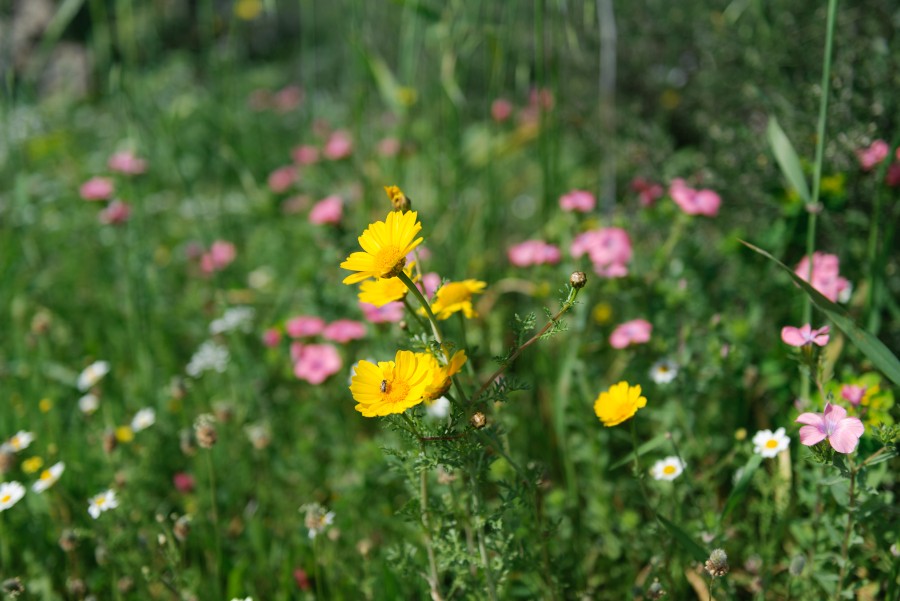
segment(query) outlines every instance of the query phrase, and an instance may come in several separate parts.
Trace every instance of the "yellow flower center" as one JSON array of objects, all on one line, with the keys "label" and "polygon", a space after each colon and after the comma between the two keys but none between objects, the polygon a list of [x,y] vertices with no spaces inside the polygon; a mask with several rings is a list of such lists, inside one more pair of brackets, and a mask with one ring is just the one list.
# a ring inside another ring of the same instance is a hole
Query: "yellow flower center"
[{"label": "yellow flower center", "polygon": [[7,503],[11,500],[12,496],[10,494],[6,494],[1,497],[0,498],[0,504],[5,504]]},{"label": "yellow flower center", "polygon": [[778,445],[778,441],[774,439],[768,439],[770,440],[766,441],[765,446],[770,449],[775,449]]},{"label": "yellow flower center", "polygon": [[52,474],[48,468],[47,470],[43,470],[40,476],[40,480],[45,481],[52,479]]},{"label": "yellow flower center", "polygon": [[675,473],[678,469],[673,465],[667,465],[663,467],[663,474],[667,475],[671,475]]},{"label": "yellow flower center", "polygon": [[405,402],[410,391],[410,384],[404,380],[396,380],[394,381],[389,381],[385,386],[385,391],[382,396],[383,402],[394,404]]},{"label": "yellow flower center", "polygon": [[387,246],[380,249],[375,257],[375,260],[382,278],[390,278],[397,277],[404,267],[406,262],[406,259],[401,248],[394,246]]},{"label": "yellow flower center", "polygon": [[106,500],[105,497],[101,496],[95,500],[95,505],[99,507],[101,507],[105,504]]}]

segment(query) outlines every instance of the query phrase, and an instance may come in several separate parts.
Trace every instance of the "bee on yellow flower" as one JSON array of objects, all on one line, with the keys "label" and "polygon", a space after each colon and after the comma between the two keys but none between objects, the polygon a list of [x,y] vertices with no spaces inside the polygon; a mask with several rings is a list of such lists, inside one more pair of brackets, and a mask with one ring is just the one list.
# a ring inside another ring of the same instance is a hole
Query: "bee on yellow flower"
[{"label": "bee on yellow flower", "polygon": [[351,380],[350,390],[357,403],[355,409],[366,417],[382,416],[392,414],[399,414],[423,401],[423,395],[434,379],[431,363],[422,359],[411,351],[397,351],[394,361],[373,363],[363,360],[357,365]]}]

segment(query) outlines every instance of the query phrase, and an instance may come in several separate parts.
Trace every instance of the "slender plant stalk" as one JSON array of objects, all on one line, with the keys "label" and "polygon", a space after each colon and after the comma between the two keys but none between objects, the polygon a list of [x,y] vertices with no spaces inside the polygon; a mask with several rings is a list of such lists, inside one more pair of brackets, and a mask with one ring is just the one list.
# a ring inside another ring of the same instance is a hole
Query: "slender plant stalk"
[{"label": "slender plant stalk", "polygon": [[[857,471],[866,464],[861,465],[850,469],[850,477],[849,500],[847,508],[847,523],[841,549],[841,563],[837,585],[834,596],[834,601],[839,601],[842,596],[841,594],[849,563],[848,558],[850,538],[851,537],[854,524],[854,519],[856,488],[855,487]],[[848,455],[848,462],[850,460]]]},{"label": "slender plant stalk", "polygon": [[[487,585],[489,598],[493,601],[497,601],[497,594],[493,576],[486,548],[484,530],[483,525],[479,522],[476,528],[476,532],[480,557],[485,578]],[[472,490],[472,496],[476,517],[480,509],[479,499],[480,493],[477,489],[477,485],[474,479],[470,479],[470,483]]]},{"label": "slender plant stalk", "polygon": [[217,591],[217,596],[221,598],[221,580],[220,582],[222,552],[216,493],[216,481],[210,449],[205,452],[209,474],[210,488],[210,498],[214,535],[214,545],[215,558],[213,568],[213,574],[215,581],[214,589]]}]

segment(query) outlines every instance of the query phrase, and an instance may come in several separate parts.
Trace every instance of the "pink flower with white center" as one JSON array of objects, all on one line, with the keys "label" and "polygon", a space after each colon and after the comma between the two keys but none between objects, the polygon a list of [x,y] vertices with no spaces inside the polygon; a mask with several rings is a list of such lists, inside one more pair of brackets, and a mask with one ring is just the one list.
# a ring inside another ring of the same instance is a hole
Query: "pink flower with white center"
[{"label": "pink flower with white center", "polygon": [[324,156],[330,160],[339,160],[349,157],[353,149],[353,145],[352,138],[348,132],[344,130],[337,130],[331,134],[325,145],[323,152]]},{"label": "pink flower with white center", "polygon": [[309,215],[309,222],[316,225],[333,224],[339,224],[343,214],[343,202],[340,196],[331,195],[318,202],[312,209]]},{"label": "pink flower with white center", "polygon": [[664,190],[661,185],[647,180],[641,177],[635,177],[631,183],[631,187],[638,195],[641,206],[646,207],[651,205],[664,194]]},{"label": "pink flower with white center", "polygon": [[320,334],[323,330],[325,326],[324,320],[318,317],[312,316],[297,316],[288,320],[285,325],[285,329],[288,335],[293,338],[311,337]]},{"label": "pink flower with white center", "polygon": [[281,193],[287,191],[294,183],[297,179],[298,175],[296,167],[293,165],[279,167],[271,173],[268,178],[268,185],[271,191],[275,193]]},{"label": "pink flower with white center", "polygon": [[795,269],[795,274],[805,281],[809,282],[814,289],[833,302],[838,302],[843,294],[850,289],[849,281],[839,275],[839,259],[836,255],[819,252],[814,252],[812,263],[812,281],[810,281],[810,263],[808,257],[804,257],[797,265]]},{"label": "pink flower with white center", "polygon": [[304,346],[294,366],[294,373],[297,378],[305,380],[311,384],[318,385],[322,383],[335,373],[342,369],[342,360],[335,346],[328,344],[311,344]]},{"label": "pink flower with white center", "polygon": [[79,191],[81,198],[87,201],[94,201],[105,200],[112,196],[115,190],[114,185],[111,179],[102,177],[93,177],[87,181],[80,187]]},{"label": "pink flower with white center", "polygon": [[209,251],[203,254],[200,258],[200,265],[201,269],[204,273],[209,274],[223,269],[233,262],[236,256],[236,249],[233,243],[221,240],[213,241]]},{"label": "pink flower with white center", "polygon": [[840,453],[848,454],[856,449],[859,439],[864,432],[864,424],[856,417],[847,417],[847,411],[839,406],[826,403],[823,414],[809,412],[801,414],[795,421],[805,425],[800,428],[799,434],[801,443],[807,446],[813,446],[827,438],[834,450]]},{"label": "pink flower with white center", "polygon": [[131,209],[129,204],[120,200],[113,200],[100,212],[98,217],[101,223],[108,225],[118,225],[127,222],[130,217]]},{"label": "pink flower with white center", "polygon": [[147,161],[138,157],[132,151],[121,151],[113,154],[108,160],[107,165],[110,170],[128,175],[135,175],[144,173],[147,168]]},{"label": "pink flower with white center", "polygon": [[395,323],[403,320],[404,310],[403,302],[395,301],[386,304],[380,307],[367,303],[359,302],[359,306],[367,320],[372,323],[387,323],[391,322]]},{"label": "pink flower with white center", "polygon": [[645,320],[641,319],[636,319],[623,323],[616,327],[610,337],[610,343],[613,348],[622,349],[633,344],[643,344],[650,340],[652,329],[652,324]]},{"label": "pink flower with white center", "polygon": [[319,160],[319,151],[315,146],[309,145],[302,145],[294,148],[292,151],[292,158],[295,163],[299,165],[309,165],[317,163]]},{"label": "pink flower with white center", "polygon": [[603,277],[622,277],[628,274],[627,263],[632,259],[632,248],[629,236],[625,230],[615,227],[587,231],[579,235],[574,239],[570,248],[571,255],[576,259],[587,253],[593,264],[595,273]]},{"label": "pink flower with white center", "polygon": [[854,406],[859,406],[864,397],[867,390],[867,386],[857,385],[843,385],[840,391],[840,396]]},{"label": "pink flower with white center", "polygon": [[706,189],[697,190],[686,185],[683,179],[677,178],[670,183],[669,194],[673,200],[681,209],[685,213],[689,215],[703,215],[713,217],[717,215],[721,202],[720,196],[712,190]]},{"label": "pink flower with white center", "polygon": [[596,205],[596,198],[591,192],[583,190],[573,190],[560,197],[559,202],[561,209],[567,212],[578,212],[585,213],[593,210]]},{"label": "pink flower with white center", "polygon": [[262,334],[262,340],[264,345],[269,348],[273,348],[279,346],[282,336],[280,331],[276,328],[269,328]]},{"label": "pink flower with white center", "polygon": [[856,152],[862,171],[870,171],[887,157],[890,149],[889,144],[885,141],[880,139],[874,141],[869,147],[860,149]]},{"label": "pink flower with white center", "polygon": [[504,98],[498,98],[492,102],[490,110],[492,119],[499,123],[506,121],[511,115],[513,110],[513,106],[511,102]]},{"label": "pink flower with white center", "polygon": [[509,248],[507,252],[510,262],[517,267],[526,267],[534,265],[555,264],[559,262],[561,258],[561,253],[558,247],[540,240],[529,240],[513,246]]},{"label": "pink flower with white center", "polygon": [[327,325],[322,332],[322,336],[329,340],[340,343],[346,343],[352,340],[360,339],[366,336],[366,325],[357,321],[346,319],[341,319]]},{"label": "pink flower with white center", "polygon": [[797,347],[801,347],[814,344],[821,347],[828,343],[830,327],[826,325],[818,329],[812,329],[810,324],[806,324],[800,328],[789,326],[782,327],[781,335],[782,341],[791,346]]},{"label": "pink flower with white center", "polygon": [[402,147],[400,140],[392,137],[386,137],[378,142],[377,149],[378,154],[383,157],[388,158],[396,156],[400,151]]}]

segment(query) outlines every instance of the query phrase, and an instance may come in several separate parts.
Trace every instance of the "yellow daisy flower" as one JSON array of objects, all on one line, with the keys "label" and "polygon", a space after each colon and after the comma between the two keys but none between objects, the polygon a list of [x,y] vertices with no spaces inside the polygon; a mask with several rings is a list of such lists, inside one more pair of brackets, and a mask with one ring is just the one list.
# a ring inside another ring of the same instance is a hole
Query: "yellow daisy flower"
[{"label": "yellow daisy flower", "polygon": [[435,301],[431,304],[431,308],[437,319],[444,320],[454,313],[462,311],[466,318],[478,317],[472,306],[472,294],[481,294],[486,286],[485,282],[472,279],[468,279],[460,282],[450,282],[441,287],[436,294]]},{"label": "yellow daisy flower", "polygon": [[[358,296],[360,301],[371,304],[377,307],[383,306],[391,302],[401,300],[409,290],[406,286],[398,277],[389,278],[369,279],[362,282],[360,286],[360,291]],[[418,281],[418,276],[413,276],[412,271],[415,262],[413,262],[403,270],[411,279],[414,282]]]},{"label": "yellow daisy flower", "polygon": [[351,380],[350,390],[357,403],[355,409],[366,417],[371,417],[402,413],[407,409],[422,402],[423,394],[433,378],[430,363],[421,360],[412,351],[397,351],[394,361],[380,362],[376,365],[368,361],[360,361]]},{"label": "yellow daisy flower", "polygon": [[419,360],[428,363],[429,369],[433,375],[423,395],[426,403],[429,404],[447,393],[451,385],[451,377],[460,371],[462,367],[466,362],[467,358],[464,350],[458,350],[450,359],[449,363],[445,366],[441,366],[435,357],[428,353],[416,353]]},{"label": "yellow daisy flower", "polygon": [[421,229],[421,223],[417,221],[417,212],[401,213],[391,211],[384,222],[378,221],[370,225],[357,240],[365,252],[354,252],[341,264],[341,268],[356,272],[346,277],[342,282],[349,285],[357,283],[369,278],[392,278],[397,276],[405,265],[406,255],[422,242],[423,238],[414,238]]},{"label": "yellow daisy flower", "polygon": [[596,400],[594,406],[595,413],[604,425],[608,427],[617,425],[632,417],[638,409],[646,405],[647,399],[641,395],[641,389],[639,385],[631,386],[625,381],[621,381],[600,394]]}]

